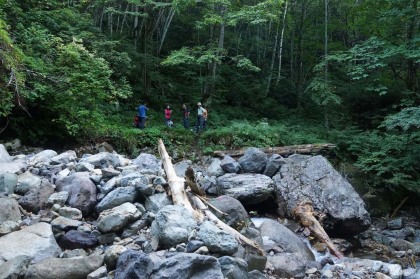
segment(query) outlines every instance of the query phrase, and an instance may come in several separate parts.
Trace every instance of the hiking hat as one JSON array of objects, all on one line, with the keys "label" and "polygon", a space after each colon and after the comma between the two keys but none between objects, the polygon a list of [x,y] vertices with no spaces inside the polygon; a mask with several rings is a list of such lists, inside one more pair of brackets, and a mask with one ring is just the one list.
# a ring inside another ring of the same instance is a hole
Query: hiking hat
[{"label": "hiking hat", "polygon": [[198,102],[197,105],[200,106],[201,106],[201,102]]}]

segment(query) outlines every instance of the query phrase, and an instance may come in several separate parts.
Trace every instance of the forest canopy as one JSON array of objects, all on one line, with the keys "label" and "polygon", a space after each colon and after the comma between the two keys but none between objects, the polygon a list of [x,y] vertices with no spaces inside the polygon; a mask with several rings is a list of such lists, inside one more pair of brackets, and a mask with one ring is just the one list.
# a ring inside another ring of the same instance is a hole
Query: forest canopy
[{"label": "forest canopy", "polygon": [[[349,162],[361,172],[370,175],[369,186],[408,190],[420,193],[420,112],[419,67],[420,62],[419,9],[417,0],[352,1],[344,0],[247,0],[243,1],[221,0],[118,0],[0,0],[0,129],[2,137],[18,137],[31,144],[110,141],[135,153],[142,147],[154,144],[157,136],[165,138],[173,144],[195,142],[194,136],[182,130],[166,131],[162,123],[164,106],[171,104],[179,116],[182,103],[189,105],[194,118],[196,103],[200,101],[210,112],[210,125],[199,141],[203,148],[258,146],[320,142],[334,142],[339,146],[338,157]],[[150,109],[150,129],[142,134],[132,127],[132,118],[140,101],[146,101]]]}]

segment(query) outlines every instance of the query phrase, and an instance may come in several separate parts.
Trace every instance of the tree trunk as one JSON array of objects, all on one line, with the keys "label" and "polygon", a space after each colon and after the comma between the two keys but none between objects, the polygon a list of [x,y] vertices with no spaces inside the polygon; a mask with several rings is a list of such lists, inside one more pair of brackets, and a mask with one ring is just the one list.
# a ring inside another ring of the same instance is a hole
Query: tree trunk
[{"label": "tree trunk", "polygon": [[[260,150],[267,154],[276,154],[286,156],[294,154],[316,154],[322,152],[329,151],[337,147],[336,145],[328,143],[324,144],[316,144],[298,145],[278,147],[264,148],[260,148]],[[246,149],[242,149],[238,150],[213,151],[213,155],[223,157],[221,156],[227,155],[233,157],[239,157],[245,154]]]},{"label": "tree trunk", "polygon": [[158,144],[158,150],[161,157],[162,162],[168,181],[171,190],[172,198],[174,205],[179,205],[184,207],[198,220],[202,220],[203,218],[202,214],[198,211],[194,210],[191,205],[187,196],[184,185],[185,179],[177,176],[171,160],[161,139],[159,139]]},{"label": "tree trunk", "polygon": [[172,21],[173,17],[175,13],[175,8],[173,7],[170,8],[169,14],[165,21],[164,27],[162,35],[158,49],[158,55],[159,55],[162,48],[162,46],[166,37],[167,32]]},{"label": "tree trunk", "polygon": [[[282,24],[282,28],[280,38],[279,50],[278,55],[279,59],[278,66],[278,72],[276,82],[276,86],[278,86],[281,76],[282,57],[283,46],[284,34],[286,22],[286,16],[287,12],[288,4],[287,0],[285,2],[285,9],[283,15]],[[290,39],[293,40],[293,37]]]}]

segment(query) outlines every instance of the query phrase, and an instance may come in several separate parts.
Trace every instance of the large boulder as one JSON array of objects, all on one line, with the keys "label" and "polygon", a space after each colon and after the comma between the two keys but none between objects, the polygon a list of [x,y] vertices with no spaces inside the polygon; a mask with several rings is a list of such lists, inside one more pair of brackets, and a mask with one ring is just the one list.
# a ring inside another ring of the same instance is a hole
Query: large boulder
[{"label": "large boulder", "polygon": [[17,174],[21,173],[25,171],[27,167],[27,164],[23,162],[10,162],[6,163],[0,163],[0,173],[12,173]]},{"label": "large boulder", "polygon": [[4,236],[0,237],[0,262],[8,261],[18,256],[23,255],[31,257],[34,263],[38,262],[46,258],[55,257],[61,253],[61,250],[56,241],[53,234],[51,225],[47,223],[41,222],[30,226],[22,228],[22,230],[10,233]]},{"label": "large boulder", "polygon": [[57,152],[53,150],[50,150],[46,149],[48,150],[43,150],[37,153],[29,158],[28,163],[31,165],[43,165],[48,164],[51,162],[51,158],[57,155]]},{"label": "large boulder", "polygon": [[305,200],[312,201],[314,208],[327,215],[324,224],[327,231],[334,231],[334,235],[345,236],[350,236],[365,231],[370,225],[370,217],[368,212],[366,211],[364,202],[347,180],[342,177],[323,156],[314,156],[292,155],[286,160],[286,164],[281,167],[280,172],[274,178],[279,210],[281,217],[291,216],[294,208],[301,202]]},{"label": "large boulder", "polygon": [[133,160],[132,163],[138,166],[139,166],[139,172],[143,174],[149,174],[158,175],[160,174],[162,170],[161,165],[161,161],[157,159],[154,155],[143,153],[141,153],[138,157]]},{"label": "large boulder", "polygon": [[159,210],[159,211],[156,215],[155,219],[152,224],[151,228],[152,234],[158,238],[161,245],[171,247],[184,242],[187,242],[189,236],[192,230],[196,227],[197,223],[192,216],[185,207],[177,205],[168,205]]},{"label": "large boulder", "polygon": [[35,175],[28,171],[18,176],[18,184],[15,190],[15,192],[19,194],[24,195],[31,190],[40,186],[41,184],[41,179],[40,177]]},{"label": "large boulder", "polygon": [[111,166],[115,168],[121,166],[121,162],[119,157],[115,154],[107,152],[100,152],[100,153],[84,157],[79,160],[79,163],[85,162],[91,164],[97,168],[100,169],[106,168]]},{"label": "large boulder", "polygon": [[106,195],[104,199],[103,198],[97,206],[97,212],[100,213],[105,210],[108,209],[118,206],[126,202],[128,202],[132,203],[136,201],[139,195],[139,194],[135,187],[129,186],[127,187],[121,187],[117,188]]},{"label": "large boulder", "polygon": [[72,207],[76,208],[82,211],[85,216],[93,212],[97,202],[96,197],[97,192],[95,184],[89,179],[89,174],[85,172],[75,173],[71,175],[56,181],[56,189],[58,192],[62,191],[66,191],[69,193],[69,197],[67,201],[67,204]]},{"label": "large boulder", "polygon": [[287,278],[294,277],[302,277],[305,275],[306,263],[315,260],[315,258],[313,254],[303,241],[296,235],[286,227],[274,220],[267,219],[260,225],[259,230],[261,233],[263,240],[263,248],[267,254],[267,260],[272,267],[276,275]]},{"label": "large boulder", "polygon": [[118,259],[114,279],[149,279],[150,275],[153,270],[153,263],[149,255],[138,251],[128,250],[120,255]]},{"label": "large boulder", "polygon": [[272,194],[274,190],[274,183],[272,179],[264,175],[258,174],[236,174],[229,173],[217,178],[217,185],[219,193],[231,196],[236,199],[240,201],[244,204],[257,204],[262,202],[268,199]]},{"label": "large boulder", "polygon": [[19,204],[26,210],[30,212],[37,213],[46,206],[49,198],[54,192],[55,190],[54,186],[46,179],[42,179],[40,186],[33,188],[28,192],[19,200]]},{"label": "large boulder", "polygon": [[207,174],[210,176],[215,176],[217,177],[222,175],[225,173],[221,166],[221,160],[217,158],[213,158],[211,161],[210,165],[207,168]]},{"label": "large boulder", "polygon": [[86,279],[88,274],[89,274],[97,269],[102,266],[104,259],[102,255],[93,254],[85,257],[61,258],[52,258],[46,259],[36,264],[29,266],[24,279]]},{"label": "large boulder", "polygon": [[51,164],[67,164],[71,162],[75,162],[75,161],[77,158],[76,152],[72,150],[70,150],[65,152],[64,152],[51,158]]},{"label": "large boulder", "polygon": [[239,244],[238,243],[233,235],[220,229],[213,223],[209,221],[204,221],[200,226],[197,235],[200,240],[206,245],[210,252],[219,253],[223,255],[233,255],[238,249]]},{"label": "large boulder", "polygon": [[99,216],[98,220],[98,228],[101,232],[105,233],[112,232],[116,232],[121,230],[127,225],[135,221],[141,217],[141,212],[135,207],[137,206],[127,202],[111,209],[103,211]]},{"label": "large boulder", "polygon": [[161,279],[165,278],[178,279],[192,278],[197,279],[206,279],[210,278],[215,279],[223,279],[224,277],[221,270],[221,267],[218,261],[215,257],[186,253],[178,253],[173,256],[162,260],[156,263],[152,272],[151,279]]},{"label": "large boulder", "polygon": [[223,171],[224,171],[227,173],[238,173],[241,169],[241,167],[239,163],[233,158],[227,155],[225,155],[220,164]]},{"label": "large boulder", "polygon": [[13,161],[13,158],[10,156],[5,147],[3,144],[0,144],[0,163],[8,163]]},{"label": "large boulder", "polygon": [[243,156],[238,159],[238,161],[242,168],[245,173],[263,173],[266,167],[267,163],[267,155],[263,152],[257,148],[253,147],[251,147],[246,150]]},{"label": "large boulder", "polygon": [[60,240],[59,245],[64,249],[80,249],[93,248],[97,246],[98,244],[98,238],[93,234],[88,233],[75,230],[69,230]]},{"label": "large boulder", "polygon": [[8,194],[13,194],[17,185],[18,181],[18,176],[14,173],[0,173],[0,192],[4,192]]},{"label": "large boulder", "polygon": [[249,218],[248,214],[246,210],[240,202],[236,199],[227,195],[223,195],[213,199],[209,200],[209,203],[219,210],[214,210],[212,207],[208,207],[217,217],[223,221],[228,225],[234,228],[239,231],[246,226],[251,222]]},{"label": "large boulder", "polygon": [[18,202],[15,199],[6,197],[0,197],[0,236],[9,233],[18,229],[21,219],[20,211]]},{"label": "large boulder", "polygon": [[0,278],[5,279],[9,279],[22,278],[25,273],[26,273],[27,267],[31,261],[31,257],[22,255],[14,258],[2,264],[0,264]]},{"label": "large boulder", "polygon": [[268,160],[266,168],[263,174],[267,176],[272,177],[278,172],[281,166],[285,164],[285,159],[281,156],[277,154],[273,154]]},{"label": "large boulder", "polygon": [[230,279],[243,279],[248,278],[248,270],[247,272],[248,265],[243,259],[235,258],[227,256],[223,256],[223,257],[218,258],[219,264],[220,262],[222,272],[225,278]]}]

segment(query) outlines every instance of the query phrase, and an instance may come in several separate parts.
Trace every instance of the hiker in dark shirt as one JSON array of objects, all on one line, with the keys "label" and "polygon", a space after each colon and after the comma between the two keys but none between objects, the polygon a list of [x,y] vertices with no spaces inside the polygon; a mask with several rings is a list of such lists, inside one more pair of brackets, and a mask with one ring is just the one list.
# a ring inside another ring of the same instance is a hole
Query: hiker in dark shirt
[{"label": "hiker in dark shirt", "polygon": [[189,127],[189,121],[190,111],[185,104],[183,104],[182,109],[183,109],[182,112],[182,119],[184,128],[188,129]]},{"label": "hiker in dark shirt", "polygon": [[143,102],[142,103],[138,108],[139,126],[140,129],[144,129],[145,127],[146,115],[146,111],[149,110],[146,106],[146,104],[147,103]]}]

